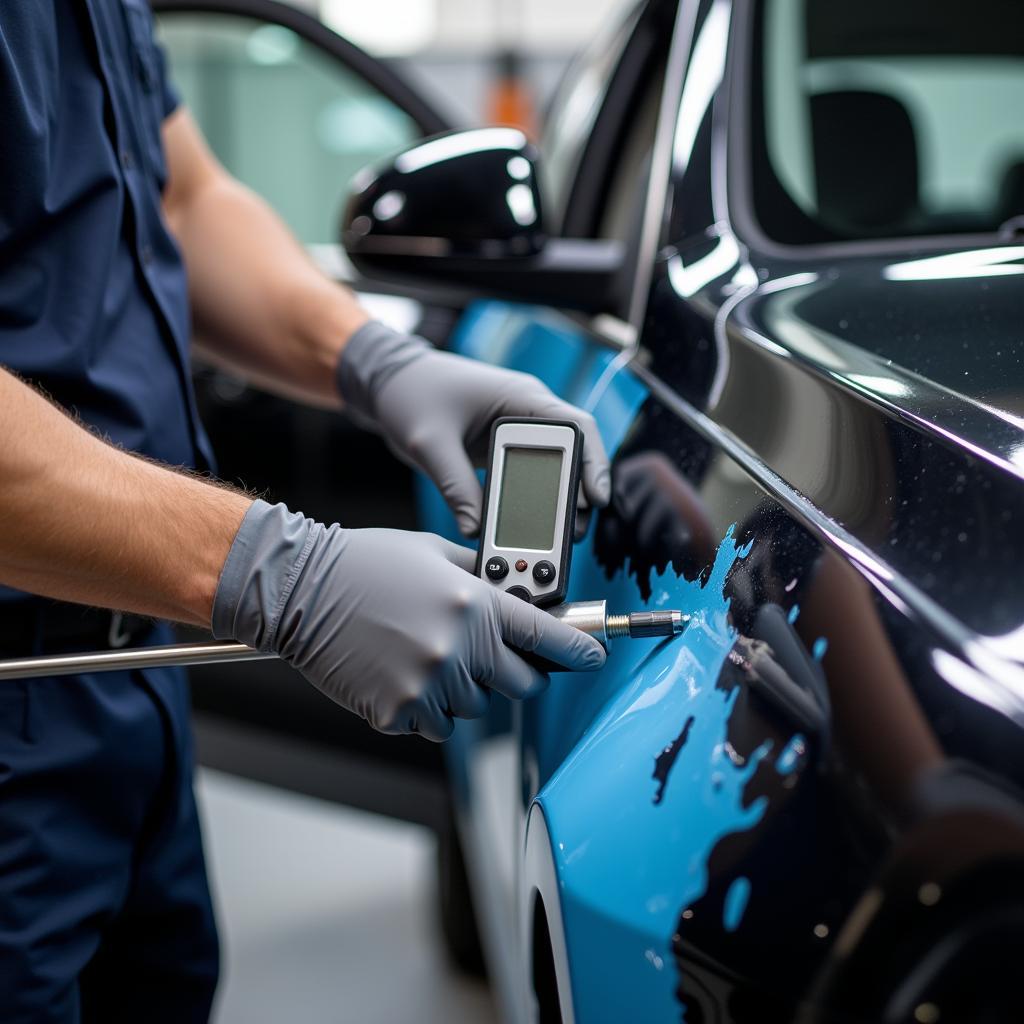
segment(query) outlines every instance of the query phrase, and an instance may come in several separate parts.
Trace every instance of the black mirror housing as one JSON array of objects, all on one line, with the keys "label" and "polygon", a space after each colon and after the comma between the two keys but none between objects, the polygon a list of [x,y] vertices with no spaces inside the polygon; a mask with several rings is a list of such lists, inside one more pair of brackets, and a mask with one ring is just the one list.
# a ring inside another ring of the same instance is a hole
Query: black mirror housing
[{"label": "black mirror housing", "polygon": [[361,172],[353,181],[342,227],[342,241],[351,257],[395,254],[486,259],[512,259],[538,253],[544,245],[540,193],[536,176],[536,152],[523,133],[517,129],[500,127],[443,133],[398,154],[393,160]]},{"label": "black mirror housing", "polygon": [[443,133],[415,145],[387,161],[361,171],[353,181],[341,224],[341,240],[354,266],[367,277],[477,289],[491,296],[551,304],[594,312],[608,309],[622,265],[622,246],[613,242],[550,239],[545,229],[535,147],[520,130],[507,126]]}]

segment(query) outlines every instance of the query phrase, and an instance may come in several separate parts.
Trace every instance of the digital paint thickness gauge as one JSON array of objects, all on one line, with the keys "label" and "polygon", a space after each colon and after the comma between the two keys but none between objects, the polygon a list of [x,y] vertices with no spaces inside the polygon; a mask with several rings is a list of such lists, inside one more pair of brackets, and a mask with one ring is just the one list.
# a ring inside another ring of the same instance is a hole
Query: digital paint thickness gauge
[{"label": "digital paint thickness gauge", "polygon": [[575,423],[550,420],[501,418],[493,425],[476,575],[494,585],[536,605],[547,606],[561,602],[565,598],[573,541],[584,435]]}]

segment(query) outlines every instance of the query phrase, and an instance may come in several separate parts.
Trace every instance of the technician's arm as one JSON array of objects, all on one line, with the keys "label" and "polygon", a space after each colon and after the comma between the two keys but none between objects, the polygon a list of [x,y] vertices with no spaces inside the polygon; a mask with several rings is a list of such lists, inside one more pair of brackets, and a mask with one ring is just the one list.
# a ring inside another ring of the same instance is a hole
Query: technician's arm
[{"label": "technician's arm", "polygon": [[51,597],[208,626],[220,571],[251,498],[134,457],[99,440],[14,376],[0,369],[0,560],[0,583]]},{"label": "technician's arm", "polygon": [[610,492],[608,460],[593,417],[559,399],[539,379],[436,350],[423,340],[398,333],[368,319],[350,292],[322,276],[268,205],[231,178],[212,157],[188,112],[180,109],[165,122],[164,133],[170,176],[164,202],[169,224],[180,242],[190,273],[190,289],[198,336],[205,349],[269,388],[316,403],[337,405],[342,397],[349,409],[382,433],[397,454],[429,475],[441,490],[465,534],[472,535],[479,527],[483,495],[474,470],[486,453],[491,423],[503,415],[577,421],[585,436],[582,473],[583,492],[592,505],[606,505]]},{"label": "technician's arm", "polygon": [[263,200],[229,175],[212,155],[188,111],[182,106],[164,123],[163,138],[170,175],[164,197],[164,212],[181,248],[189,273],[190,295],[197,337],[205,353],[235,368],[268,389],[315,404],[340,406],[334,373],[345,341],[369,319],[350,291],[326,278],[315,266],[273,210]]},{"label": "technician's arm", "polygon": [[329,526],[127,454],[94,437],[16,378],[0,370],[0,583],[52,597],[211,626],[218,638],[238,640],[281,656],[328,696],[384,732],[417,732],[438,741],[450,735],[453,717],[476,717],[486,709],[490,688],[517,699],[542,690],[547,678],[515,653],[525,650],[575,669],[597,668],[605,659],[597,641],[471,575],[474,552],[428,535],[382,530],[350,530]]}]

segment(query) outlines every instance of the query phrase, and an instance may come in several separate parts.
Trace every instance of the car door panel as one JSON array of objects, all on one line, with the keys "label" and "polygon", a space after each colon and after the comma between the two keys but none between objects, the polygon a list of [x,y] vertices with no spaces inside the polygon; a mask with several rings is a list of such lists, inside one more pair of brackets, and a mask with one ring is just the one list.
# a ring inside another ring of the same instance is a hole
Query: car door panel
[{"label": "car door panel", "polygon": [[[1016,1005],[1012,978],[994,935],[1019,935],[1024,852],[1019,575],[1004,570],[1019,561],[1019,433],[1002,404],[979,410],[979,394],[1013,394],[1021,374],[1004,360],[1020,296],[1001,269],[979,284],[973,261],[921,256],[773,252],[736,213],[741,172],[723,163],[746,123],[732,91],[747,88],[749,53],[736,46],[755,6],[745,0],[700,2],[694,37],[705,39],[703,65],[683,78],[688,144],[677,148],[645,317],[635,353],[612,354],[548,309],[489,305],[463,323],[457,343],[464,354],[539,374],[561,396],[593,411],[613,459],[611,506],[595,515],[574,554],[570,599],[606,598],[612,608],[679,606],[694,617],[682,638],[614,643],[602,672],[554,676],[549,691],[488,726],[459,727],[448,759],[454,775],[464,771],[478,743],[504,744],[504,782],[481,790],[469,770],[459,783],[465,828],[472,831],[489,801],[521,860],[515,880],[478,871],[478,887],[513,884],[497,932],[519,931],[501,981],[512,1020],[747,1022],[946,1019],[946,1005],[962,1008],[958,1020],[980,1019],[972,1007]],[[1003,325],[992,355],[975,344],[980,322]],[[484,864],[494,837],[476,830],[473,841]]]},{"label": "car door panel", "polygon": [[[738,685],[720,686],[724,668],[740,637],[730,607],[759,536],[774,542],[759,526],[780,514],[765,494],[689,432],[623,361],[582,336],[561,339],[541,325],[553,315],[494,308],[480,312],[457,343],[464,353],[495,357],[517,370],[537,367],[550,383],[567,382],[560,394],[592,410],[614,461],[612,507],[597,515],[575,552],[569,599],[606,598],[610,608],[680,607],[693,616],[691,627],[678,641],[621,641],[612,644],[607,665],[599,673],[555,675],[548,692],[524,706],[516,720],[522,777],[498,788],[509,800],[518,787],[517,828],[505,829],[521,843],[528,804],[535,799],[550,838],[558,890],[541,894],[548,904],[558,899],[572,983],[572,1003],[580,1019],[669,1019],[679,1008],[672,941],[685,910],[696,905],[720,924],[727,918],[734,932],[748,913],[760,915],[774,887],[758,873],[759,844],[747,839],[744,874],[727,847],[756,827],[768,837],[779,831],[772,821],[787,810],[818,737],[806,735],[769,694],[765,707],[750,707]],[[817,851],[813,845],[788,859],[795,875],[805,877]],[[645,488],[651,472],[676,475],[673,487]],[[678,496],[671,510],[653,507],[665,492]],[[796,590],[784,611],[798,617]],[[458,763],[467,755],[457,745],[450,755]],[[520,878],[521,890],[539,882]]]}]

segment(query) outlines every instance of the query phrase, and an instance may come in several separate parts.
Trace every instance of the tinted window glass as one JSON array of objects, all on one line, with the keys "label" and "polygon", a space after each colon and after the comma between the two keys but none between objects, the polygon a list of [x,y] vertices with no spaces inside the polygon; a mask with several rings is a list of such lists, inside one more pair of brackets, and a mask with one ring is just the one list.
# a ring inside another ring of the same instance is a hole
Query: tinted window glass
[{"label": "tinted window glass", "polygon": [[665,35],[666,46],[655,50],[647,65],[633,101],[628,119],[623,126],[616,144],[616,152],[609,170],[596,235],[602,238],[630,240],[639,228],[658,120],[667,52],[667,42],[670,37]]},{"label": "tinted window glass", "polygon": [[979,0],[969,5],[947,0],[861,0],[856,4],[837,4],[832,0],[763,0],[759,12],[753,63],[755,207],[764,228],[780,241],[793,242],[992,231],[1024,212],[1024,7],[1018,0]]},{"label": "tinted window glass", "polygon": [[364,165],[415,140],[420,134],[412,119],[360,77],[285,27],[245,17],[205,13],[166,13],[160,16],[161,36],[167,50],[173,79],[217,156],[231,173],[266,198],[304,243],[333,242],[339,208],[352,175]]},{"label": "tinted window glass", "polygon": [[621,23],[615,24],[599,35],[592,45],[573,63],[559,87],[549,109],[541,141],[544,194],[552,224],[561,225],[569,194],[584,149],[606,95],[611,78],[638,19],[640,10],[639,6]]}]

